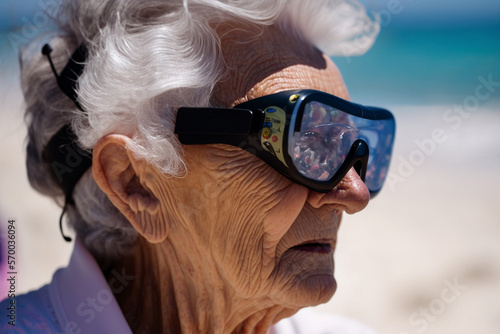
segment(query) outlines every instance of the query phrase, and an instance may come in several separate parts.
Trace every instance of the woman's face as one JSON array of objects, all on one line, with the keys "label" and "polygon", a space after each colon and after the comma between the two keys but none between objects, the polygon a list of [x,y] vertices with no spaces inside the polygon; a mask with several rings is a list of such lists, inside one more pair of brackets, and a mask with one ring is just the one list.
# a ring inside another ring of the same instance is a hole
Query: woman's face
[{"label": "woman's face", "polygon": [[252,298],[267,296],[272,303],[301,307],[319,304],[328,301],[335,291],[333,252],[335,248],[337,232],[343,211],[356,212],[365,207],[369,198],[368,191],[353,169],[338,186],[328,194],[316,193],[285,178],[253,155],[240,149],[222,145],[185,147],[188,173],[184,181],[190,184],[177,192],[184,206],[182,211],[193,239],[199,246],[201,256],[211,257],[210,262],[214,264],[218,273],[241,297]]},{"label": "woman's face", "polygon": [[[176,201],[181,204],[178,214],[182,216],[182,227],[175,230],[191,234],[191,240],[200,248],[200,252],[235,293],[248,298],[262,297],[273,303],[301,307],[327,302],[335,291],[333,252],[336,242],[337,232],[343,211],[353,213],[363,209],[369,201],[369,192],[354,170],[350,171],[335,189],[326,194],[317,193],[288,180],[255,156],[241,149],[225,145],[200,145],[196,146],[184,146],[186,163],[188,172],[185,178],[167,181],[173,184]],[[321,90],[344,98],[348,98],[341,76],[333,63],[316,49],[287,43],[288,38],[274,32],[268,32],[269,36],[251,44],[235,44],[230,38],[222,43],[226,61],[234,70],[216,87],[214,100],[228,107],[244,101],[288,89],[304,88]]]}]

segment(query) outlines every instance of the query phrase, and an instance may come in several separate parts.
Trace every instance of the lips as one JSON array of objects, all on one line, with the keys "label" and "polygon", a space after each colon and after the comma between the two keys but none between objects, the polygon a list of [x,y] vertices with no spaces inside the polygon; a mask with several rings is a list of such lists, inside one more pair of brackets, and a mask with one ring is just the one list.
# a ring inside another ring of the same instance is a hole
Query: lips
[{"label": "lips", "polygon": [[331,241],[323,240],[312,240],[314,241],[309,241],[298,245],[291,248],[291,250],[301,251],[306,252],[311,252],[315,253],[326,254],[332,252],[332,245]]}]

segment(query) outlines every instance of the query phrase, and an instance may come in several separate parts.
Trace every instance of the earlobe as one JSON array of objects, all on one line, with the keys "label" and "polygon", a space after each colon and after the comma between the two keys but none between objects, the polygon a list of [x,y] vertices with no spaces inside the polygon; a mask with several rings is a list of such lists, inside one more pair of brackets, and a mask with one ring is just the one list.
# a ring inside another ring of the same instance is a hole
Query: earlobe
[{"label": "earlobe", "polygon": [[121,213],[126,217],[139,233],[151,242],[161,242],[167,237],[167,229],[160,216],[160,202],[151,189],[153,188],[152,182],[158,179],[149,175],[154,171],[152,167],[143,160],[137,160],[127,146],[131,139],[123,135],[110,134],[101,138],[95,146],[93,152],[93,161],[92,170],[95,181]]}]

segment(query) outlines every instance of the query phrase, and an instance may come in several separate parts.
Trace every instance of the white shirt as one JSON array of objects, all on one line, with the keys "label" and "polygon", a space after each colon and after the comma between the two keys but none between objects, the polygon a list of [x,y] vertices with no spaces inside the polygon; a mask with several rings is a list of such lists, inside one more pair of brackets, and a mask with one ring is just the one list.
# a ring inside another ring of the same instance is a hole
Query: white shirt
[{"label": "white shirt", "polygon": [[[112,289],[116,292],[128,283],[131,277],[125,272],[113,272],[113,277],[108,284],[95,260],[81,242],[77,239],[68,267],[56,271],[50,284],[24,295],[16,296],[15,327],[9,324],[7,314],[11,299],[6,299],[0,303],[0,333],[86,334],[112,333],[127,334],[132,332],[114,296]],[[316,314],[310,309],[303,309],[291,317],[280,321],[269,329],[268,334],[375,334],[375,332],[352,320],[339,316],[327,314]]]}]

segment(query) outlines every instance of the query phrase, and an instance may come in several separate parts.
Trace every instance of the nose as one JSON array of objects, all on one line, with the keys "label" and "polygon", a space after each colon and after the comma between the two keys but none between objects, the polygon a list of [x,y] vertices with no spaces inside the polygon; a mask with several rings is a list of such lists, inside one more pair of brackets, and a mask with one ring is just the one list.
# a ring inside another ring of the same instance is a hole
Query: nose
[{"label": "nose", "polygon": [[312,207],[317,208],[327,204],[336,205],[348,214],[353,214],[362,210],[366,207],[370,199],[370,194],[368,189],[357,173],[354,168],[351,168],[341,181],[329,193],[319,193],[314,191],[310,191],[307,200]]}]

